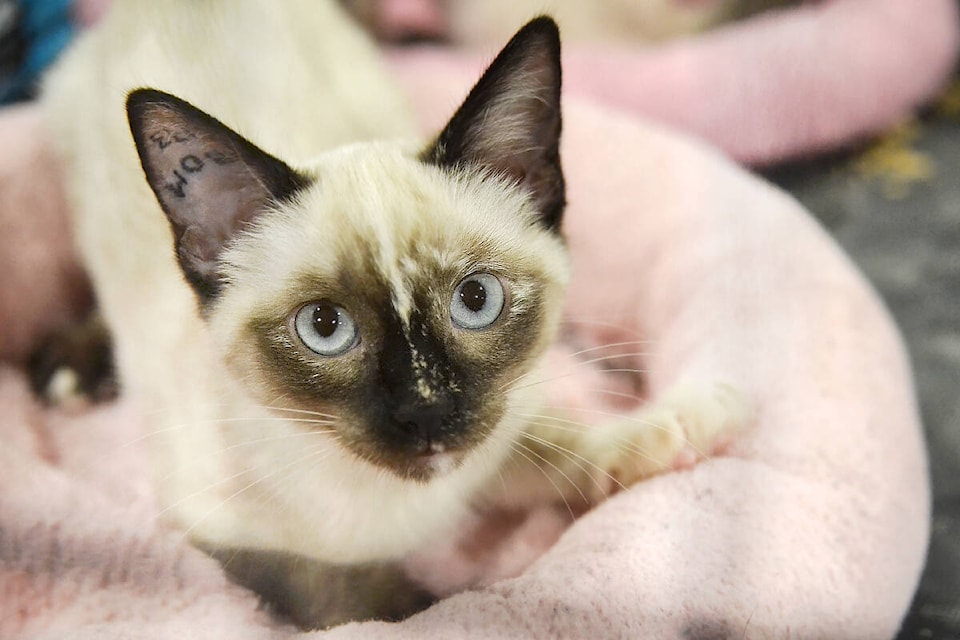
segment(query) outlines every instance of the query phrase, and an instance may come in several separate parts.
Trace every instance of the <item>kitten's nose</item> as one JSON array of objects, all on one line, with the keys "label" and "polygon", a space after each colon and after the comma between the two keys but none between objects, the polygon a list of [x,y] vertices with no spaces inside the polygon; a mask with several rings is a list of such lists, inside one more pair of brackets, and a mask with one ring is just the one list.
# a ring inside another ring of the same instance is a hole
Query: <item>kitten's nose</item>
[{"label": "kitten's nose", "polygon": [[454,404],[447,398],[442,398],[432,402],[408,402],[400,404],[393,412],[395,423],[403,432],[417,439],[417,444],[426,451],[431,445],[441,439],[445,420],[450,416]]}]

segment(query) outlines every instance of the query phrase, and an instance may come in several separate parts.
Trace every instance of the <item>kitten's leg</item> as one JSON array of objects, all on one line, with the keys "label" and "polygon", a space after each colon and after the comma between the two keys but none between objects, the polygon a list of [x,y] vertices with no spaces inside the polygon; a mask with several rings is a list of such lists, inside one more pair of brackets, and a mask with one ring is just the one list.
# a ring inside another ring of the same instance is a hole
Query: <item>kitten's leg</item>
[{"label": "kitten's leg", "polygon": [[308,630],[327,628],[352,621],[373,620],[399,621],[430,606],[437,599],[410,580],[398,563],[370,563],[355,565],[334,565],[287,553],[246,549],[220,549],[206,551],[217,559],[235,582],[257,593],[275,612],[288,618],[301,629]]},{"label": "kitten's leg", "polygon": [[[528,427],[521,437],[526,462],[534,462],[536,473],[530,473],[530,464],[526,465],[527,483],[540,476],[538,490],[527,484],[526,493],[558,494],[569,504],[583,503],[594,504],[607,496],[646,478],[668,470],[688,466],[720,449],[749,421],[751,414],[749,403],[737,389],[725,383],[692,384],[682,383],[633,413],[607,423],[589,427],[580,426],[575,421],[559,416],[548,417]],[[529,501],[519,497],[518,502]]]},{"label": "kitten's leg", "polygon": [[646,478],[671,469],[689,467],[727,445],[752,417],[751,407],[745,396],[736,388],[726,383],[715,382],[704,384],[682,383],[670,389],[653,403],[622,419],[585,432],[584,454],[600,468],[595,474],[594,497],[601,498]]},{"label": "kitten's leg", "polygon": [[118,389],[113,358],[112,339],[109,330],[97,311],[93,311],[82,323],[70,326],[48,337],[31,358],[29,365],[30,380],[35,393],[52,405],[66,405],[87,399],[96,402],[105,402],[117,397]]}]

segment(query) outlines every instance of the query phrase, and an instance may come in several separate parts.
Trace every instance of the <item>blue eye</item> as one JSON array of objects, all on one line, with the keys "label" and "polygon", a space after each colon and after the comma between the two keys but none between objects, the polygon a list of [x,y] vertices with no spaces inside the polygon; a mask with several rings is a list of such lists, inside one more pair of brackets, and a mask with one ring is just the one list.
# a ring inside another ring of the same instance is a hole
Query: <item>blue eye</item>
[{"label": "blue eye", "polygon": [[325,301],[306,304],[297,312],[294,322],[294,327],[298,336],[306,347],[318,354],[330,357],[343,355],[358,343],[358,329],[354,320],[343,308]]},{"label": "blue eye", "polygon": [[487,273],[477,273],[464,278],[456,288],[452,297],[450,310],[451,318],[456,325],[464,329],[477,330],[489,327],[500,317],[505,304],[505,295],[503,287],[497,277]]}]

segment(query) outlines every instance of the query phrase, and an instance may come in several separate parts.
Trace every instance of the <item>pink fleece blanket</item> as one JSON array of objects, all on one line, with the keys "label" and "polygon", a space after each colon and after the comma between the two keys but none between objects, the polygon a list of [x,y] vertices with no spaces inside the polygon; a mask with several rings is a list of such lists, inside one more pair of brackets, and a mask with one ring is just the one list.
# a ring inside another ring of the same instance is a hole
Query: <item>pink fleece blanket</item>
[{"label": "pink fleece blanket", "polygon": [[[641,483],[569,524],[563,508],[550,507],[509,520],[465,523],[462,532],[410,561],[410,571],[447,598],[404,623],[357,623],[314,634],[318,638],[448,639],[453,638],[889,638],[896,632],[918,579],[928,534],[928,491],[924,452],[908,365],[899,336],[875,294],[817,224],[789,197],[749,175],[701,144],[622,116],[568,100],[563,151],[571,201],[566,226],[576,265],[567,316],[580,340],[575,349],[641,339],[645,354],[628,356],[627,365],[645,370],[653,397],[680,379],[721,378],[736,383],[755,404],[756,420],[721,457]],[[125,401],[78,415],[44,410],[31,399],[20,371],[5,365],[0,374],[0,638],[289,638],[298,634],[260,609],[254,595],[230,584],[216,564],[159,524],[136,409]],[[22,184],[57,185],[40,164],[0,162],[0,255],[11,264],[30,257],[32,268],[4,272],[0,310],[2,354],[16,360],[55,314],[71,308],[66,281],[71,268],[57,195],[25,205]],[[437,79],[411,74],[406,80],[428,123],[434,111],[446,113],[464,78]],[[30,110],[0,117],[0,132],[28,157],[43,158],[42,131]],[[604,407],[581,377],[556,382],[555,393],[579,391],[585,404]]]}]

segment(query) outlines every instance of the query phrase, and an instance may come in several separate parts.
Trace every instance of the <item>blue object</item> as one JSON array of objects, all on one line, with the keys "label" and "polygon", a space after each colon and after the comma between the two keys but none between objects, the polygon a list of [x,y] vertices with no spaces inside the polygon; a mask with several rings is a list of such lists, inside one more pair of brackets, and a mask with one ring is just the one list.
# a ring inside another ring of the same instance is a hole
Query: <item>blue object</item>
[{"label": "blue object", "polygon": [[59,55],[73,38],[76,32],[72,17],[71,6],[73,0],[21,0],[14,4],[18,10],[18,36],[24,43],[18,68],[10,75],[0,78],[0,104],[29,99],[35,94],[37,83],[42,73]]}]

